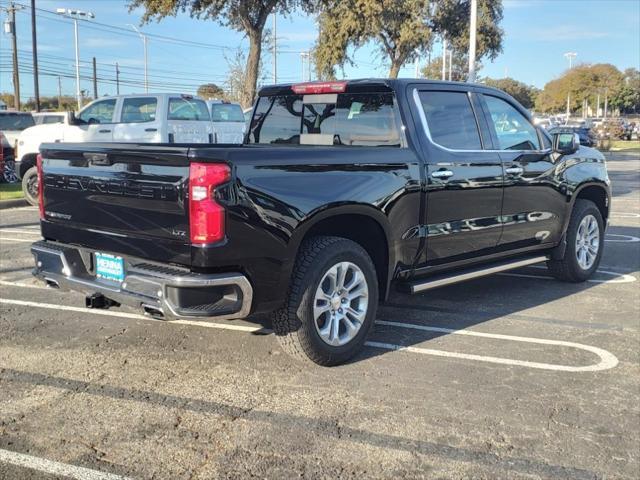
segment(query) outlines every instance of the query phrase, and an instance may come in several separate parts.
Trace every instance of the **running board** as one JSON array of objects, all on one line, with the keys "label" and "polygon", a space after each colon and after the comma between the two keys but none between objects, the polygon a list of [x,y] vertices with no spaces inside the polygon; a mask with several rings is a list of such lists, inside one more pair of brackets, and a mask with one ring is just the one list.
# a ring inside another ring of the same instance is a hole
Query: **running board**
[{"label": "running board", "polygon": [[453,274],[443,274],[434,276],[426,279],[409,282],[400,285],[401,290],[407,293],[413,294],[473,279],[538,263],[544,262],[548,260],[548,256],[535,256],[485,265],[467,270],[458,271]]}]

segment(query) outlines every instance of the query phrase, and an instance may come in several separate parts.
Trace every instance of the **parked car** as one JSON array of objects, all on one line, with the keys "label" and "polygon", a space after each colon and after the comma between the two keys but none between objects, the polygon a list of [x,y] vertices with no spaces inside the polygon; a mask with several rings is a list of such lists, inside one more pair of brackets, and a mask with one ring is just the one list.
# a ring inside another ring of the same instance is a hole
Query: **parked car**
[{"label": "parked car", "polygon": [[580,144],[589,147],[595,147],[597,140],[595,136],[592,132],[590,128],[584,127],[570,127],[560,126],[549,129],[549,133],[553,135],[556,134],[565,132],[570,133],[574,133],[578,135]]},{"label": "parked car", "polygon": [[13,183],[17,181],[15,173],[15,165],[14,148],[2,132],[0,132],[0,182]]},{"label": "parked car", "polygon": [[19,135],[26,129],[34,125],[33,117],[30,113],[4,110],[0,110],[0,132],[3,138],[2,140],[3,150],[6,149],[7,155],[4,159],[2,169],[0,172],[1,176],[4,181],[12,183],[17,181],[17,170],[15,164],[15,151]]},{"label": "parked car", "polygon": [[223,143],[238,144],[243,143],[246,129],[245,118],[240,104],[219,100],[208,100],[207,104],[209,108],[214,128],[214,137],[215,143]]},{"label": "parked car", "polygon": [[67,112],[38,112],[32,114],[36,125],[47,124],[56,124],[65,123],[67,119]]},{"label": "parked car", "polygon": [[76,115],[69,111],[64,117],[62,124],[43,124],[27,129],[21,134],[18,142],[16,172],[21,180],[25,197],[31,204],[37,204],[37,185],[36,158],[41,144],[47,142],[126,142],[149,143],[214,143],[213,128],[206,103],[200,98],[188,95],[160,93],[155,94],[125,95],[101,98],[89,104]]},{"label": "parked car", "polygon": [[206,321],[245,317],[253,313],[269,313],[280,345],[293,356],[325,365],[340,364],[360,351],[375,320],[378,301],[386,299],[392,286],[413,293],[545,261],[552,275],[564,281],[582,282],[594,275],[602,255],[611,194],[604,156],[599,151],[579,145],[573,132],[551,135],[533,125],[527,110],[502,91],[480,85],[419,80],[368,79],[269,86],[260,91],[245,145],[162,145],[49,143],[42,145],[38,165],[43,182],[39,200],[43,240],[31,245],[35,261],[34,275],[51,286],[85,292],[87,307],[102,308],[127,304],[156,317]]}]

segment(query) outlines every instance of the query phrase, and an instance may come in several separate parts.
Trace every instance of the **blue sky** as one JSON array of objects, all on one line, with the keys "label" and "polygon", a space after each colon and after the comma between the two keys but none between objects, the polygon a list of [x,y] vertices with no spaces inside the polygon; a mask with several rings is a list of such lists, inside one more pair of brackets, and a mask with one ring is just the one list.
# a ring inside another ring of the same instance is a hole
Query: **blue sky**
[{"label": "blue sky", "polygon": [[[578,52],[577,63],[611,63],[622,69],[630,67],[640,68],[640,0],[504,0],[504,51],[494,62],[486,64],[480,74],[495,77],[509,76],[539,87],[562,73],[568,65],[563,53],[569,51]],[[193,92],[197,85],[208,82],[223,83],[227,73],[227,61],[238,48],[246,50],[248,43],[241,34],[210,21],[194,20],[186,14],[139,27],[146,33],[186,40],[206,45],[186,45],[155,38],[149,38],[149,72],[152,90]],[[37,8],[52,11],[59,7],[83,9],[95,12],[97,22],[126,29],[117,31],[89,22],[80,22],[80,53],[83,75],[90,76],[90,59],[95,56],[98,63],[98,77],[106,79],[98,85],[100,95],[115,93],[115,62],[121,66],[121,80],[134,85],[121,85],[121,93],[142,92],[143,66],[143,43],[127,24],[140,25],[140,11],[129,13],[124,0],[37,0]],[[40,84],[41,95],[56,95],[59,75],[64,95],[75,92],[73,26],[71,21],[43,12],[38,18],[38,47],[41,73]],[[300,81],[302,73],[300,52],[309,49],[315,40],[316,28],[313,17],[294,15],[290,18],[278,18],[278,35],[281,52],[278,58],[278,81]],[[348,78],[386,75],[387,69],[378,57],[372,44],[355,52],[356,66],[347,68],[345,73]],[[18,47],[22,69],[31,70],[31,36],[29,9],[17,13]],[[3,33],[0,37],[0,91],[11,91],[11,48],[9,37]],[[21,94],[26,97],[33,95],[33,79],[29,72],[21,73]],[[271,77],[271,54],[265,53],[263,60],[268,84]],[[408,65],[401,72],[401,76],[413,76],[413,65]],[[91,91],[91,82],[88,78],[81,81],[82,88]],[[439,55],[440,45],[435,45],[434,54]],[[1,0],[0,5],[7,7],[8,0]],[[16,0],[27,5],[27,0]]]}]

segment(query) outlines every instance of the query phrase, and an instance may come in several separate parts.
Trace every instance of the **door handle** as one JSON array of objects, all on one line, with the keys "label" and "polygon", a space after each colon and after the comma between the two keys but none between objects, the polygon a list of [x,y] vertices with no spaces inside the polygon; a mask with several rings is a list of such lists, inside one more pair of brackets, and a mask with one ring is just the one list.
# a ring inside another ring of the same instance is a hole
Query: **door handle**
[{"label": "door handle", "polygon": [[431,177],[432,177],[436,179],[446,179],[454,175],[454,173],[450,170],[438,170],[431,173]]},{"label": "door handle", "polygon": [[513,166],[505,169],[505,173],[509,174],[510,175],[519,175],[523,174],[524,170],[522,167],[517,166]]},{"label": "door handle", "polygon": [[146,127],[145,132],[157,132],[157,128],[147,128]]},{"label": "door handle", "polygon": [[111,130],[109,129],[103,129],[99,130],[99,133],[111,133]]}]

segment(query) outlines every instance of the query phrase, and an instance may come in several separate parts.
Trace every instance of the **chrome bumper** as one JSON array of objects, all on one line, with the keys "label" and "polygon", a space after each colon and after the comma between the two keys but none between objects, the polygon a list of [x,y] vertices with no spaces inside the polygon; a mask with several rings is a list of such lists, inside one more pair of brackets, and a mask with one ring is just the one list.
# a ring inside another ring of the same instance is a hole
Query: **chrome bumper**
[{"label": "chrome bumper", "polygon": [[78,291],[90,296],[96,294],[101,295],[114,302],[142,309],[147,314],[168,319],[215,320],[244,318],[250,314],[253,292],[251,284],[244,275],[237,273],[211,274],[199,274],[169,266],[130,261],[126,258],[126,273],[123,283],[98,278],[92,273],[93,255],[91,251],[65,245],[44,241],[33,243],[31,250],[36,262],[33,275],[55,288]]}]

